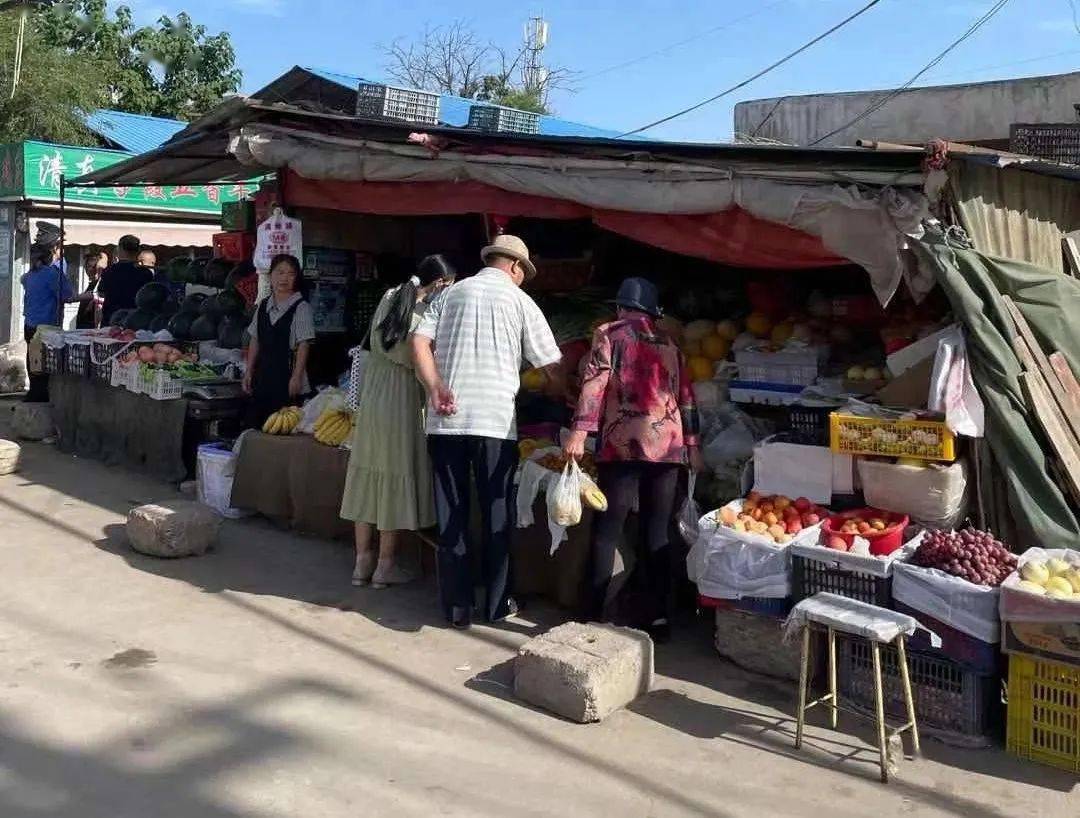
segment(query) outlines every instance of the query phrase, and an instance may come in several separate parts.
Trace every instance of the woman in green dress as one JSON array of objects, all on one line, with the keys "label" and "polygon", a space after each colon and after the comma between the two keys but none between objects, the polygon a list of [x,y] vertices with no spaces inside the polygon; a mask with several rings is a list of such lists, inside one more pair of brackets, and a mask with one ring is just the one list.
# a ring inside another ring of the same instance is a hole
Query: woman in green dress
[{"label": "woman in green dress", "polygon": [[384,294],[371,321],[370,347],[353,434],[341,517],[355,521],[356,561],[352,584],[381,588],[410,581],[412,575],[396,562],[399,532],[420,530],[435,525],[432,474],[425,433],[425,390],[415,376],[407,339],[435,294],[454,281],[454,270],[442,255],[425,257],[412,278]]}]

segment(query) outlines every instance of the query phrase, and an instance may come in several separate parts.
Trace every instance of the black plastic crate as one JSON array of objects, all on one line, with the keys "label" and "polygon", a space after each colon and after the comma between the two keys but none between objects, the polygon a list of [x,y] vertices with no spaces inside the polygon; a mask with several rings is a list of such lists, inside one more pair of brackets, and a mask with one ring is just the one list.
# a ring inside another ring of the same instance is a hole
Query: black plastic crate
[{"label": "black plastic crate", "polygon": [[819,593],[826,592],[858,600],[882,607],[891,609],[893,600],[892,591],[892,578],[844,569],[798,555],[792,553],[792,581],[793,599],[795,603]]},{"label": "black plastic crate", "polygon": [[[979,674],[951,660],[908,651],[907,659],[917,720],[920,725],[969,736],[981,736],[1000,729],[1002,722],[1000,674]],[[874,680],[871,644],[865,640],[839,637],[837,641],[837,672],[840,697],[870,709],[875,707]],[[906,721],[906,710],[899,667],[899,654],[893,646],[881,645],[881,660],[884,706],[888,714]]]},{"label": "black plastic crate", "polygon": [[66,373],[77,376],[90,377],[90,344],[69,344],[66,348],[66,356],[65,369]]},{"label": "black plastic crate", "polygon": [[46,374],[64,374],[66,370],[67,347],[60,347],[56,348],[43,344],[42,347],[42,371]]},{"label": "black plastic crate", "polygon": [[804,445],[821,446],[828,446],[830,442],[830,414],[837,408],[833,406],[809,406],[798,404],[793,404],[788,408],[789,434],[791,442]]}]

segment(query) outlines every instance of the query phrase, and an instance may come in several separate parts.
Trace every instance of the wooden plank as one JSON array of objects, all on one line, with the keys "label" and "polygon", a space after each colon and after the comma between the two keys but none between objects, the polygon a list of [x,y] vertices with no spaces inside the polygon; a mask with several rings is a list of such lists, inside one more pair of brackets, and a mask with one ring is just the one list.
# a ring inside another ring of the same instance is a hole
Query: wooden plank
[{"label": "wooden plank", "polygon": [[1020,382],[1027,396],[1031,410],[1044,429],[1048,441],[1060,462],[1066,481],[1065,489],[1072,499],[1075,506],[1080,509],[1080,456],[1069,429],[1044,380],[1038,372],[1028,372],[1020,374]]},{"label": "wooden plank", "polygon": [[1062,239],[1062,246],[1065,263],[1065,271],[1073,277],[1080,277],[1080,231],[1076,231],[1066,234]]},{"label": "wooden plank", "polygon": [[1048,359],[1051,367],[1056,375],[1067,404],[1067,415],[1075,416],[1080,414],[1080,386],[1065,356],[1060,352],[1053,352]]},{"label": "wooden plank", "polygon": [[1019,334],[1013,340],[1014,348],[1027,370],[1040,373],[1053,403],[1059,408],[1062,418],[1076,445],[1080,447],[1080,414],[1077,410],[1080,403],[1074,406],[1061,382],[1059,374],[1043,350],[1023,315],[1009,296],[1004,296],[1004,300]]}]

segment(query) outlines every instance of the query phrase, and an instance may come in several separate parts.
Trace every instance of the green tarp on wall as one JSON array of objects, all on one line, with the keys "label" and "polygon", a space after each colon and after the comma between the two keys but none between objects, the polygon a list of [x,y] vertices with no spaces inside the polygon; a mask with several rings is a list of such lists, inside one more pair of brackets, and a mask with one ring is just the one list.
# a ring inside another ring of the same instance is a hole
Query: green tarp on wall
[{"label": "green tarp on wall", "polygon": [[1080,547],[1080,523],[1049,472],[1043,430],[1029,411],[1018,378],[1022,368],[1011,346],[1013,330],[1002,296],[1011,296],[1027,320],[1046,352],[1061,351],[1075,372],[1080,372],[1080,282],[1068,276],[1018,261],[987,256],[939,233],[930,233],[911,244],[923,265],[929,266],[944,289],[959,320],[965,325],[974,377],[986,408],[986,438],[1007,480],[1011,509],[1022,536],[1031,540],[1012,544],[1018,552],[1034,546],[1050,548]]}]

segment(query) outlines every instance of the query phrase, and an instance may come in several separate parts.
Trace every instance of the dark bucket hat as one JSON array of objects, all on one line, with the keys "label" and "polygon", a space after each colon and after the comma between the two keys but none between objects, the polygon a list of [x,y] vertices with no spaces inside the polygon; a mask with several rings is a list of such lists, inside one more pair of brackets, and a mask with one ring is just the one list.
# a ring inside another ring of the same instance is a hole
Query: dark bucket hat
[{"label": "dark bucket hat", "polygon": [[654,284],[646,279],[638,277],[632,277],[624,280],[621,284],[614,302],[618,306],[628,309],[641,311],[658,318],[663,316],[663,312],[658,303],[658,292]]}]

